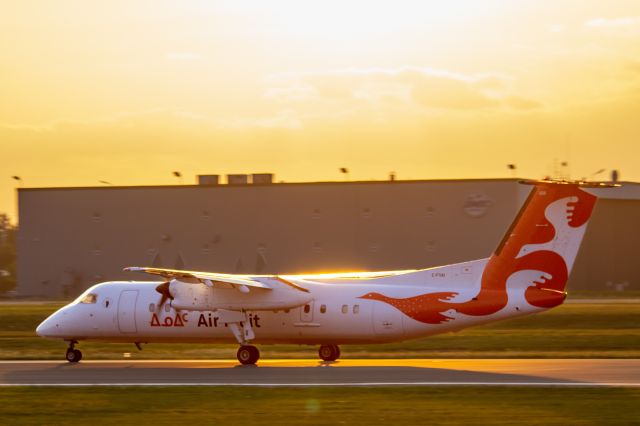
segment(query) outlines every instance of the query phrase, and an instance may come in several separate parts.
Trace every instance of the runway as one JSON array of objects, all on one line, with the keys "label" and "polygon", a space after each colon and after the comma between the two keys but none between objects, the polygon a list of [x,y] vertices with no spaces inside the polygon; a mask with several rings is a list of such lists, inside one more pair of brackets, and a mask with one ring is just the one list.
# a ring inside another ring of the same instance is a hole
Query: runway
[{"label": "runway", "polygon": [[83,361],[75,365],[64,361],[0,361],[0,386],[187,386],[410,386],[449,386],[458,385],[481,386],[611,386],[640,387],[640,359],[394,359],[347,359],[334,362],[324,362],[306,359],[302,360],[264,359],[255,366],[241,366],[234,360],[133,361],[129,360],[107,361]]}]

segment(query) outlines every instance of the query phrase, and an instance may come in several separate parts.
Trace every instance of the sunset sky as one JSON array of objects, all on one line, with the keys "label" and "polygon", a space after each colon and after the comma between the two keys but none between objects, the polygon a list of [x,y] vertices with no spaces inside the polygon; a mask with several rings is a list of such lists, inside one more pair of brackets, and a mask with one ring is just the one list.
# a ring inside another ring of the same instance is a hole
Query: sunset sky
[{"label": "sunset sky", "polygon": [[640,1],[541,0],[357,1],[256,1],[22,1],[3,2],[0,18],[0,142],[3,174],[0,178],[0,212],[15,213],[15,174],[22,178],[24,187],[100,185],[99,180],[119,185],[178,184],[171,171],[182,171],[185,183],[194,183],[196,174],[274,172],[278,181],[342,180],[337,168],[349,167],[351,179],[386,179],[391,170],[403,179],[511,177],[505,164],[516,163],[518,176],[536,178],[553,173],[555,163],[568,160],[571,177],[588,177],[598,170],[620,170],[621,179],[640,181]]}]

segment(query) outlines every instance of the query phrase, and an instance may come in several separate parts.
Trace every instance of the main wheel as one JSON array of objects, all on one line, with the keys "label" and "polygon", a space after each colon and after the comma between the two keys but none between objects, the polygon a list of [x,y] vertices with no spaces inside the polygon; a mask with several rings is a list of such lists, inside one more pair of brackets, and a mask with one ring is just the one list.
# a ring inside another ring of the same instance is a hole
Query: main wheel
[{"label": "main wheel", "polygon": [[340,350],[338,345],[321,345],[318,352],[320,358],[324,361],[334,361],[338,359],[340,355]]},{"label": "main wheel", "polygon": [[259,351],[255,346],[247,345],[243,345],[238,349],[237,354],[237,358],[240,363],[244,365],[249,365],[254,364],[258,361],[260,356]]},{"label": "main wheel", "polygon": [[80,350],[76,349],[68,349],[66,353],[66,359],[68,362],[75,363],[79,362],[82,358],[82,354]]}]

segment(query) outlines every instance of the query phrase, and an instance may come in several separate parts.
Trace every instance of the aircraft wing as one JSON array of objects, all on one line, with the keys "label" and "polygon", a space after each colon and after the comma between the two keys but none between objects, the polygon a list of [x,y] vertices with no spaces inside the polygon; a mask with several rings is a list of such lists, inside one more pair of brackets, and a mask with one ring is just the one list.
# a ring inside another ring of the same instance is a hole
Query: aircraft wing
[{"label": "aircraft wing", "polygon": [[147,267],[126,267],[123,271],[142,272],[161,276],[168,279],[177,279],[186,278],[195,279],[205,284],[210,286],[221,283],[230,284],[234,286],[243,286],[266,289],[272,288],[268,285],[245,276],[204,272],[176,270]]}]

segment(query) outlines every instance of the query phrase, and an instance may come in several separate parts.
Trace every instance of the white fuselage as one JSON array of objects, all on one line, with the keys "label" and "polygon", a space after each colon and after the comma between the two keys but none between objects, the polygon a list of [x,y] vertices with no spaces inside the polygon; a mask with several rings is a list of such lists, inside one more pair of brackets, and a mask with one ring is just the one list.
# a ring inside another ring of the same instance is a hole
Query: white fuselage
[{"label": "white fuselage", "polygon": [[[482,260],[438,268],[389,274],[371,278],[301,277],[287,276],[287,280],[307,290],[307,302],[291,308],[273,310],[244,310],[256,336],[251,343],[345,344],[394,342],[457,330],[470,326],[544,310],[528,305],[522,295],[529,283],[513,283],[508,287],[509,303],[499,311],[489,315],[473,316],[457,313],[454,308],[447,312],[451,319],[437,324],[430,324],[415,320],[390,304],[361,298],[367,293],[374,292],[397,298],[407,298],[445,290],[458,293],[450,302],[467,302],[477,295],[480,289],[479,276],[487,260]],[[99,284],[86,291],[97,296],[94,303],[82,303],[83,296],[55,313],[39,326],[37,332],[41,336],[71,340],[98,340],[114,342],[237,342],[225,321],[221,310],[200,310],[176,309],[170,302],[158,308],[159,296],[155,289],[160,282],[108,282]],[[228,297],[247,297],[230,287]]]},{"label": "white fuselage", "polygon": [[68,340],[67,361],[76,362],[83,356],[73,345],[82,340],[144,343],[163,342],[239,342],[238,359],[242,364],[253,364],[259,359],[259,351],[251,343],[281,343],[320,344],[319,355],[324,360],[337,360],[340,344],[395,342],[457,330],[470,326],[538,312],[560,305],[566,296],[565,286],[597,197],[582,190],[581,183],[539,181],[491,258],[423,270],[332,275],[284,276],[255,276],[172,270],[150,267],[130,267],[125,270],[163,276],[165,282],[111,282],[99,284],[89,289],[75,301],[51,315],[36,330],[40,336]]}]

